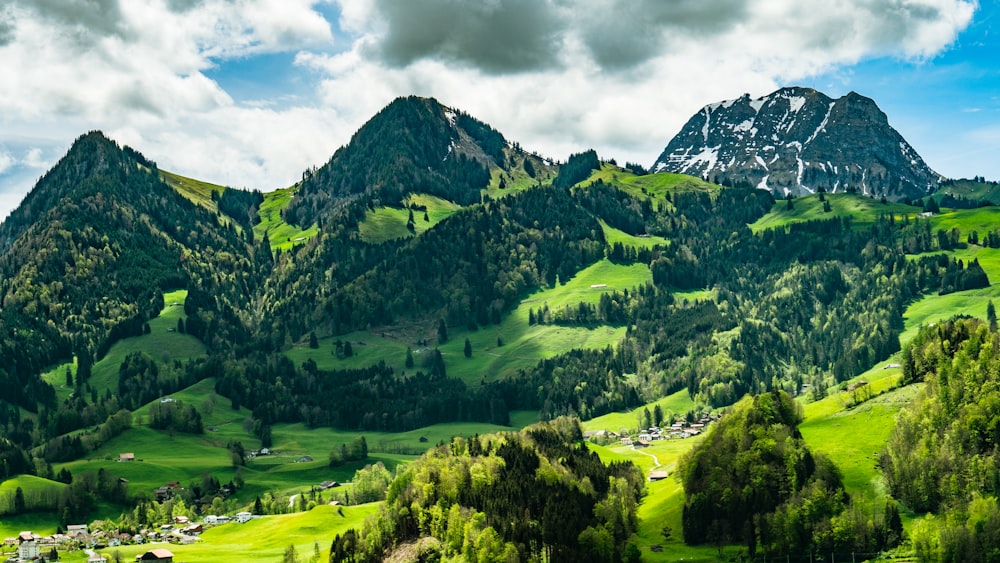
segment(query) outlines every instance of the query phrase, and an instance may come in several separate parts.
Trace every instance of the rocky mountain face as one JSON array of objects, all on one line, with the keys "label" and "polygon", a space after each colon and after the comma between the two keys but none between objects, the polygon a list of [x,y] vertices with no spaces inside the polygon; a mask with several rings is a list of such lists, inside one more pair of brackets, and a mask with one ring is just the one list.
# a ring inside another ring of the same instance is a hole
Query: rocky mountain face
[{"label": "rocky mountain face", "polygon": [[888,122],[886,116],[871,99],[852,92],[836,100],[813,89],[792,87],[753,100],[746,94],[739,99],[710,104],[689,119],[681,131],[671,140],[653,166],[652,170],[692,174],[719,183],[733,184],[746,182],[759,188],[772,190],[779,195],[812,193],[822,188],[829,192],[857,191],[864,194],[897,199],[921,197],[936,186],[940,178]]}]

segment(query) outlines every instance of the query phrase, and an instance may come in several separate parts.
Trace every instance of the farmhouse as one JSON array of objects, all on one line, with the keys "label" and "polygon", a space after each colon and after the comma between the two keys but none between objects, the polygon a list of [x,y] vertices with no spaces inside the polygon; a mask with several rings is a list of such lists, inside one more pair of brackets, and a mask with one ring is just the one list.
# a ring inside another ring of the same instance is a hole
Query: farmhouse
[{"label": "farmhouse", "polygon": [[136,561],[157,561],[169,563],[172,563],[174,555],[171,551],[163,548],[158,548],[147,551],[143,554],[136,556]]},{"label": "farmhouse", "polygon": [[668,478],[668,471],[650,471],[648,479],[651,482],[662,480]]},{"label": "farmhouse", "polygon": [[120,453],[118,461],[121,462],[131,462],[135,461],[135,454],[130,452],[128,453]]},{"label": "farmhouse", "polygon": [[70,537],[76,537],[82,535],[86,535],[88,532],[88,526],[85,524],[78,524],[76,525],[68,525],[66,528],[66,535]]},{"label": "farmhouse", "polygon": [[252,514],[249,512],[240,512],[236,514],[236,521],[239,523],[246,523],[252,519]]},{"label": "farmhouse", "polygon": [[96,552],[95,552],[87,558],[87,563],[107,563],[108,559],[102,555]]}]

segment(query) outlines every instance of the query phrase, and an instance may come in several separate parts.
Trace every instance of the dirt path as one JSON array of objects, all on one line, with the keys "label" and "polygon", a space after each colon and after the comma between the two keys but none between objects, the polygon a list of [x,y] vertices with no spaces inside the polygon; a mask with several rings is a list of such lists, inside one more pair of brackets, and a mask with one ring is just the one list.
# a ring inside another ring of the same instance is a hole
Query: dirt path
[{"label": "dirt path", "polygon": [[658,460],[657,456],[635,448],[635,446],[632,446],[632,449],[638,453],[648,456],[653,458],[654,462],[653,470],[658,468],[661,467]]}]

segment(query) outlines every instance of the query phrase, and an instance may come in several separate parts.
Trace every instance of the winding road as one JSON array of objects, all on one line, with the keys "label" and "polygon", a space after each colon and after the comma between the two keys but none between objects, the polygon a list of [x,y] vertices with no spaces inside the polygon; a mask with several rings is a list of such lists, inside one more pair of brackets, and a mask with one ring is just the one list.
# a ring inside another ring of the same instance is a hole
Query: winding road
[{"label": "winding road", "polygon": [[657,456],[635,448],[633,444],[632,449],[636,452],[653,458],[654,462],[653,470],[658,468],[661,467],[658,460]]}]

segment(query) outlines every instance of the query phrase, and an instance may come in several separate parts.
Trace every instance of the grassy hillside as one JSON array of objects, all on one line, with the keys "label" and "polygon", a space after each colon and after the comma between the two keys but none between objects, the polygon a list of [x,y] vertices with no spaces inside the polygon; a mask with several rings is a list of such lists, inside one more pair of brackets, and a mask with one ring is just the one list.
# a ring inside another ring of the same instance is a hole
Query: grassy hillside
[{"label": "grassy hillside", "polygon": [[[405,238],[417,235],[429,229],[461,208],[459,205],[437,197],[425,194],[412,194],[405,199],[403,208],[380,207],[374,210],[367,211],[364,221],[359,225],[359,232],[363,240],[376,244],[398,238]],[[424,220],[424,210],[412,209],[414,229],[413,233],[406,227],[412,207],[426,208],[427,221]]]},{"label": "grassy hillside", "polygon": [[669,244],[669,240],[660,236],[653,235],[639,236],[631,235],[608,225],[604,220],[599,220],[608,245],[613,245],[620,242],[623,246],[635,248],[652,248],[655,246],[664,246]]},{"label": "grassy hillside", "polygon": [[644,409],[649,409],[652,413],[656,406],[660,406],[664,416],[668,418],[671,414],[678,415],[683,415],[696,406],[685,389],[628,412],[616,413],[611,413],[582,422],[584,430],[607,430],[613,432],[618,432],[622,429],[634,430],[640,428]]},{"label": "grassy hillside", "polygon": [[214,212],[218,210],[218,206],[213,199],[213,193],[217,195],[226,190],[226,187],[186,177],[162,170],[160,170],[160,176],[169,186],[185,197],[193,202]]},{"label": "grassy hillside", "polygon": [[[300,560],[306,560],[313,555],[317,543],[323,560],[327,560],[330,543],[334,535],[352,528],[360,528],[366,517],[377,511],[377,504],[339,507],[319,506],[307,512],[256,518],[244,524],[232,523],[217,526],[207,530],[200,537],[199,541],[190,545],[158,544],[127,546],[105,549],[100,552],[107,557],[112,557],[117,550],[123,561],[131,561],[150,549],[158,547],[169,549],[175,556],[175,560],[191,563],[210,563],[235,560],[254,562],[267,562],[280,561],[288,545],[294,545]],[[60,560],[68,562],[85,562],[88,556],[82,551],[60,554]]]},{"label": "grassy hillside", "polygon": [[715,193],[720,187],[690,175],[663,172],[645,175],[637,175],[626,169],[610,164],[604,163],[600,170],[596,170],[585,180],[579,185],[587,185],[598,180],[617,186],[636,197],[663,200],[668,192],[689,191],[700,191],[708,193]]},{"label": "grassy hillside", "polygon": [[[496,199],[534,187],[540,183],[544,185],[549,185],[558,173],[559,167],[554,165],[550,166],[543,159],[538,156],[522,152],[506,147],[503,152],[508,163],[508,171],[497,168],[491,169],[491,177],[488,187],[481,192],[494,199]],[[533,169],[535,173],[533,177],[525,170],[525,161],[530,161],[529,168]]]},{"label": "grassy hillside", "polygon": [[[457,327],[449,328],[449,341],[438,345],[434,328],[429,325],[400,325],[375,332],[362,331],[335,338],[320,339],[317,350],[300,344],[285,353],[297,366],[311,357],[321,369],[359,368],[384,361],[398,372],[405,371],[405,356],[408,345],[413,352],[415,363],[413,370],[420,369],[427,351],[415,344],[419,340],[427,340],[431,347],[438,347],[445,358],[447,374],[477,384],[481,378],[493,379],[517,369],[532,366],[541,359],[551,357],[574,348],[602,348],[617,343],[624,335],[626,327],[569,327],[554,325],[528,325],[529,309],[539,310],[546,305],[553,310],[583,302],[597,304],[602,293],[628,289],[652,280],[649,268],[642,264],[622,265],[603,260],[584,269],[563,284],[536,292],[523,299],[518,307],[504,318],[500,325],[487,327],[471,332]],[[337,359],[334,353],[334,342],[338,339],[352,342],[354,357]],[[469,338],[473,349],[473,358],[465,358],[463,351],[465,338]],[[502,340],[504,346],[498,346],[498,337]]]},{"label": "grassy hillside", "polygon": [[762,230],[781,227],[794,223],[828,219],[836,217],[850,217],[856,226],[873,223],[880,217],[890,213],[898,216],[915,216],[923,210],[919,207],[910,206],[899,203],[882,203],[878,200],[857,194],[843,193],[825,194],[825,198],[830,202],[831,212],[825,212],[818,194],[794,198],[793,209],[788,210],[786,200],[777,200],[770,212],[750,226],[752,231],[756,233]]},{"label": "grassy hillside", "polygon": [[945,209],[931,218],[931,223],[934,228],[949,230],[953,228],[960,228],[963,240],[973,231],[978,231],[981,239],[986,232],[1000,228],[1000,207],[983,207],[974,209],[959,209],[953,210]]},{"label": "grassy hillside", "polygon": [[[145,352],[159,362],[166,364],[176,360],[181,361],[204,356],[208,353],[203,343],[196,338],[176,331],[179,319],[186,319],[183,306],[187,296],[187,290],[177,290],[164,295],[164,307],[159,316],[149,321],[150,334],[127,338],[120,341],[113,345],[105,357],[94,364],[89,382],[102,395],[106,389],[117,393],[118,370],[127,355],[134,352]],[[47,374],[47,381],[65,386],[65,363]],[[58,392],[68,394],[69,389],[62,389]]]},{"label": "grassy hillside", "polygon": [[947,180],[935,193],[935,197],[941,194],[948,194],[967,199],[983,201],[990,201],[995,204],[1000,203],[1000,183],[995,182],[989,182],[970,179]]},{"label": "grassy hillside", "polygon": [[297,185],[288,188],[280,189],[264,194],[264,200],[258,211],[260,222],[254,226],[254,234],[257,239],[262,239],[265,235],[269,237],[269,242],[272,249],[290,250],[294,245],[301,244],[319,233],[318,227],[314,225],[306,229],[286,223],[281,213],[288,205],[297,189]]}]

